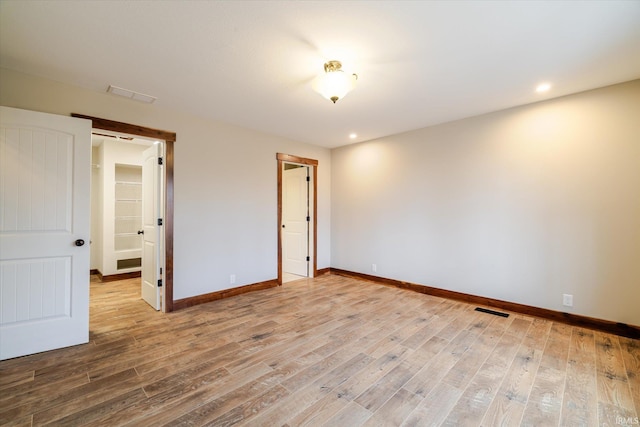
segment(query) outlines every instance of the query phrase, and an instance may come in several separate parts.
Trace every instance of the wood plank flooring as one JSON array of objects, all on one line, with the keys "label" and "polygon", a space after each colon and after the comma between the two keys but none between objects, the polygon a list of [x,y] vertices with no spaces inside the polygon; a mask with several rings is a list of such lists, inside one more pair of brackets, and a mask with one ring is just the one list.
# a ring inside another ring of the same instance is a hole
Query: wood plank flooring
[{"label": "wood plank flooring", "polygon": [[102,283],[91,280],[90,344],[0,362],[0,425],[15,426],[64,425],[149,426],[236,425],[259,426],[495,426],[564,426],[637,425],[640,412],[640,341],[515,314],[505,318],[474,311],[475,306],[335,275],[327,275],[164,314],[155,312],[139,298],[139,279]]}]

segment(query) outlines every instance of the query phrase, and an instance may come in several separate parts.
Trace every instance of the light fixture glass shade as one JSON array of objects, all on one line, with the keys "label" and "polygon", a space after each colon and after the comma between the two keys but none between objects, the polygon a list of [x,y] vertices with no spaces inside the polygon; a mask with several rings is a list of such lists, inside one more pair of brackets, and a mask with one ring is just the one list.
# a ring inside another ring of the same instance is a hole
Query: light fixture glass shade
[{"label": "light fixture glass shade", "polygon": [[[337,61],[331,61],[325,65],[325,72],[317,77],[313,83],[313,88],[324,97],[334,102],[342,98],[355,87],[355,83],[357,79],[357,75],[347,73],[340,69],[340,63]],[[333,65],[337,63],[337,67]],[[332,64],[331,66],[326,65],[328,64]]]}]

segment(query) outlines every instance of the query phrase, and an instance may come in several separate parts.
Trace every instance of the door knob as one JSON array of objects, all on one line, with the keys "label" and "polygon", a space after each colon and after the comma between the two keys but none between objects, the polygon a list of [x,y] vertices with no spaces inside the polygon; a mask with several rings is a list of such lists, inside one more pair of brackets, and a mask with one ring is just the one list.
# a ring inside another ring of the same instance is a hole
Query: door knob
[{"label": "door knob", "polygon": [[144,234],[144,230],[139,230],[138,229],[137,234],[140,235]]},{"label": "door knob", "polygon": [[285,225],[283,223],[282,228],[285,228]]},{"label": "door knob", "polygon": [[84,245],[85,243],[85,241],[81,239],[78,239],[73,243],[76,244],[74,245],[79,247]]}]

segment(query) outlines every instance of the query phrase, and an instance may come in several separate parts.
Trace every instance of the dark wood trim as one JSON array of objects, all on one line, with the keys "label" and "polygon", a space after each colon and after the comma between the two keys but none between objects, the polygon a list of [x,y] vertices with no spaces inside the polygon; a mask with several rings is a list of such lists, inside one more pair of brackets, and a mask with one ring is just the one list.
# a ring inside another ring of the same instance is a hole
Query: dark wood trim
[{"label": "dark wood trim", "polygon": [[322,268],[317,270],[317,274],[316,277],[328,274],[330,274],[331,270],[330,268]]},{"label": "dark wood trim", "polygon": [[312,167],[313,171],[313,239],[314,243],[313,264],[313,277],[317,277],[318,273],[317,268],[317,239],[318,235],[317,230],[317,215],[318,211],[317,204],[317,166],[317,160],[315,165]]},{"label": "dark wood trim", "polygon": [[283,285],[282,284],[282,246],[281,235],[282,213],[282,182],[283,166],[283,162],[278,157],[277,166],[277,281],[279,286]]},{"label": "dark wood trim", "polygon": [[314,159],[310,159],[282,153],[277,153],[276,159],[284,162],[288,162],[301,164],[313,166],[318,166],[318,161]]},{"label": "dark wood trim", "polygon": [[72,117],[87,119],[92,121],[92,127],[98,129],[157,139],[165,140],[165,159],[164,163],[165,177],[165,219],[164,223],[165,243],[165,269],[163,273],[164,295],[164,311],[169,312],[173,311],[173,248],[174,234],[173,230],[174,226],[174,145],[177,136],[176,133],[120,122],[75,113],[71,113]]},{"label": "dark wood trim", "polygon": [[176,140],[176,133],[157,129],[149,128],[127,123],[114,121],[90,116],[75,113],[71,113],[72,117],[87,119],[92,121],[92,127],[99,129],[145,137],[175,142]]},{"label": "dark wood trim", "polygon": [[99,273],[98,274],[102,282],[108,282],[122,280],[137,278],[141,277],[141,271],[136,271],[138,272],[120,273],[121,274],[107,275],[105,276]]},{"label": "dark wood trim", "polygon": [[277,280],[279,285],[282,285],[282,239],[281,235],[282,219],[282,175],[283,163],[287,162],[306,165],[312,167],[313,185],[313,222],[312,226],[313,240],[313,262],[312,267],[313,273],[313,277],[317,277],[318,273],[317,266],[317,211],[318,213],[317,204],[317,177],[318,161],[314,159],[310,159],[282,153],[276,153],[278,171],[277,172],[277,239],[277,272],[278,276]]},{"label": "dark wood trim", "polygon": [[101,274],[99,270],[97,269],[91,269],[90,271],[90,275],[100,275],[101,277]]},{"label": "dark wood trim", "polygon": [[165,140],[165,226],[164,230],[165,234],[165,268],[163,278],[165,284],[164,303],[164,311],[169,312],[173,311],[174,302],[173,295],[173,283],[174,269],[173,262],[174,254],[173,250],[174,238],[174,141],[169,141]]},{"label": "dark wood trim", "polygon": [[250,292],[276,287],[280,285],[276,279],[266,281],[224,290],[190,297],[174,301],[173,307],[174,311],[214,301],[239,295]]},{"label": "dark wood trim", "polygon": [[567,324],[605,332],[634,339],[640,339],[640,326],[631,325],[574,314],[568,313],[490,298],[452,291],[391,279],[334,268],[330,268],[330,273],[333,274],[365,280],[444,298],[461,301],[472,304],[498,308],[509,311],[542,318]]}]

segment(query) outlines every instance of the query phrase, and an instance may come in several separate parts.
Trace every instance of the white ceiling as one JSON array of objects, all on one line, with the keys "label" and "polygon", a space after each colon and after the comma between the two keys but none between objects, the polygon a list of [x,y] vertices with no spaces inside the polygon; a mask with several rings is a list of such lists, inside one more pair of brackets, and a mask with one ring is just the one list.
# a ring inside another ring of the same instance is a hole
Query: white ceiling
[{"label": "white ceiling", "polygon": [[[150,108],[170,108],[321,146],[334,147],[630,80],[640,78],[640,1],[364,1],[30,1],[0,0],[0,66],[103,92],[111,84],[158,97]],[[322,71],[323,62],[336,58],[360,77],[356,89],[335,105],[311,90],[311,80]],[[552,82],[552,90],[543,96],[533,91],[540,81]],[[354,141],[347,137],[352,131],[359,135]]]}]

